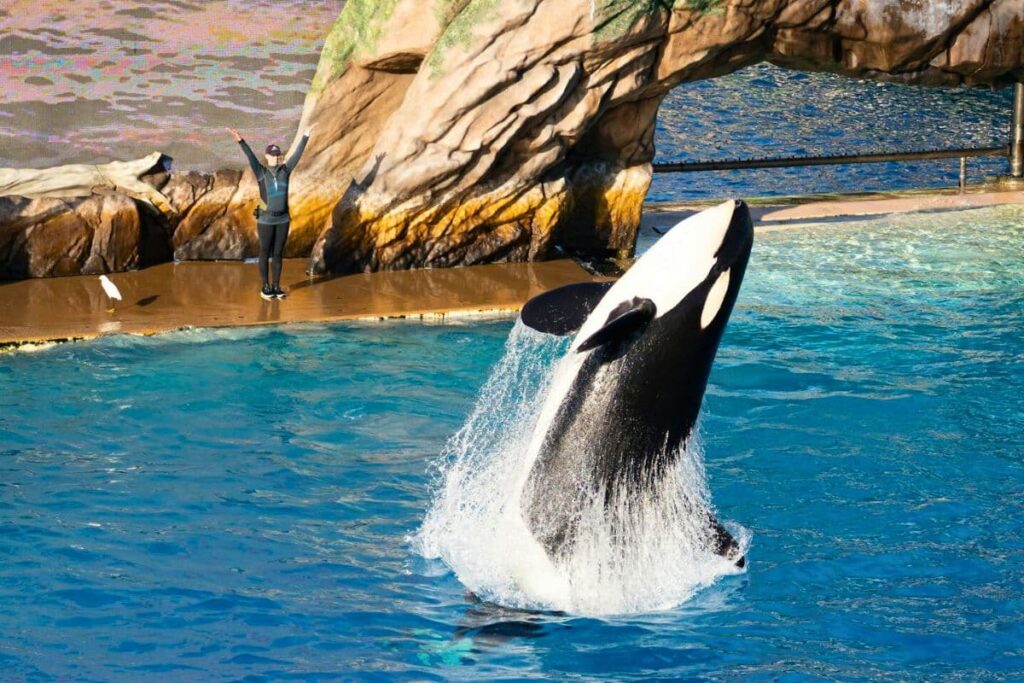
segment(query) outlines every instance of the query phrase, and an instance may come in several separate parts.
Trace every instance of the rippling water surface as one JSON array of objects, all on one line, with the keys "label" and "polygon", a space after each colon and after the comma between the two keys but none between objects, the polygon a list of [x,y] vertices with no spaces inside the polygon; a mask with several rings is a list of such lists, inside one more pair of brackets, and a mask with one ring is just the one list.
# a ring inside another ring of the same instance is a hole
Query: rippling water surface
[{"label": "rippling water surface", "polygon": [[1004,208],[760,232],[743,291],[712,374],[702,425],[707,474],[719,515],[753,532],[747,572],[719,580],[673,610],[600,619],[515,611],[475,602],[443,564],[419,557],[408,538],[421,524],[430,499],[431,467],[447,438],[463,424],[511,329],[511,323],[296,326],[252,330],[182,332],[150,338],[117,337],[0,357],[0,667],[4,680],[508,680],[844,680],[1020,681],[1024,675],[1024,396],[1023,209]]},{"label": "rippling water surface", "polygon": [[[657,161],[686,161],[800,156],[1006,146],[1010,137],[1011,90],[928,88],[853,79],[833,75],[798,73],[763,64],[718,79],[685,84],[672,91],[661,106],[656,134]],[[648,201],[667,201],[735,196],[768,196],[957,186],[959,172],[958,159],[934,161],[655,175]],[[1006,157],[969,159],[968,182],[973,183],[1009,171]]]},{"label": "rippling water surface", "polygon": [[275,141],[287,146],[295,133],[305,94],[312,79],[324,38],[344,4],[341,0],[0,0],[0,130],[4,143],[0,152],[0,166],[32,167],[138,158],[158,149],[174,157],[178,168],[210,170],[245,162],[224,126],[236,127],[256,143]]}]

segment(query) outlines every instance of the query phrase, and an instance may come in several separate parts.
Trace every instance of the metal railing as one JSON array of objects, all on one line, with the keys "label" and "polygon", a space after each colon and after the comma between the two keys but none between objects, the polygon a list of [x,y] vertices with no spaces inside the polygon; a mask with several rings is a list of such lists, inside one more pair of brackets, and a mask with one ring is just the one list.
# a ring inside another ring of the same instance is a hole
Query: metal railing
[{"label": "metal railing", "polygon": [[1006,146],[992,147],[944,149],[905,152],[852,154],[838,155],[717,160],[707,160],[688,162],[655,163],[652,170],[656,173],[691,172],[791,167],[912,161],[946,159],[964,159],[978,157],[1008,156],[1010,149]]}]

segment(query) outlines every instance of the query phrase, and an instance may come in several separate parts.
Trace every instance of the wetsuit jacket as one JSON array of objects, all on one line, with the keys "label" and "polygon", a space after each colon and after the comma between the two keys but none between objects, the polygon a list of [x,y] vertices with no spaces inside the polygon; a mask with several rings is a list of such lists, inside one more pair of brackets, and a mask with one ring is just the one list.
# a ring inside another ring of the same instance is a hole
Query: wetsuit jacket
[{"label": "wetsuit jacket", "polygon": [[259,223],[271,225],[283,224],[289,222],[288,192],[290,175],[304,151],[309,135],[304,135],[293,154],[283,163],[272,169],[262,165],[244,139],[239,142],[250,164],[251,169],[258,180],[263,209],[258,219]]}]

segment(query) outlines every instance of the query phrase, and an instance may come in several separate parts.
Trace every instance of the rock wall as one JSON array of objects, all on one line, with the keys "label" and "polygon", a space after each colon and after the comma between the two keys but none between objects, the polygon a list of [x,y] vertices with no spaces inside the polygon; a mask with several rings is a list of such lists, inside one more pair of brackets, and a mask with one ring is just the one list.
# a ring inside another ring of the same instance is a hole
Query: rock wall
[{"label": "rock wall", "polygon": [[[417,71],[399,106],[391,110],[353,185],[338,204],[313,250],[310,267],[315,272],[438,266],[545,257],[557,252],[596,251],[629,252],[634,246],[642,202],[650,182],[655,117],[664,94],[682,82],[714,77],[766,59],[786,67],[933,85],[1004,84],[1024,78],[1024,3],[1019,0],[570,0],[450,0],[426,4],[397,1],[360,15],[363,39],[339,57],[325,55],[318,78],[327,91],[336,77],[398,63]],[[309,120],[331,116],[312,99],[306,108]],[[343,33],[351,27],[342,20],[334,29]]]},{"label": "rock wall", "polygon": [[115,194],[63,199],[55,198],[0,197],[0,277],[7,279],[118,272],[167,261],[171,255],[167,245],[167,236],[161,227],[162,219],[157,211],[123,194]]},{"label": "rock wall", "polygon": [[[534,259],[575,252],[629,253],[634,246],[643,200],[650,183],[655,119],[664,95],[680,83],[718,76],[765,59],[786,67],[929,85],[1004,85],[1024,78],[1024,2],[1020,0],[506,0],[349,0],[327,38],[298,129],[315,124],[315,131],[292,183],[293,226],[287,256],[310,256],[310,271],[318,273],[439,266]],[[180,259],[242,258],[255,255],[255,183],[247,170],[210,174],[155,171],[141,177],[170,203],[158,215],[133,219],[143,228],[124,228],[135,249],[102,247],[103,258],[83,256],[84,233],[97,245],[121,243],[96,237],[131,207],[93,198],[64,204],[65,212],[83,212],[80,222],[54,218],[56,207],[8,197],[0,205],[0,278],[137,267],[162,252]],[[66,259],[54,245],[70,236],[77,241]],[[157,241],[165,237],[165,250],[140,245]],[[96,219],[97,201],[106,219]],[[137,211],[148,202],[132,199]]]}]

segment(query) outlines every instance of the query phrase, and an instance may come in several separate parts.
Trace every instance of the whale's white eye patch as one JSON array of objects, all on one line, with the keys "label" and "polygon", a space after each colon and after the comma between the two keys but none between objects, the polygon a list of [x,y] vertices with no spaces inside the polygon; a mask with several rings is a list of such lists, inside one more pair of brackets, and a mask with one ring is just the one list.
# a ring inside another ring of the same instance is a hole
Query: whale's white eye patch
[{"label": "whale's white eye patch", "polygon": [[733,199],[684,219],[674,227],[646,252],[607,292],[587,317],[573,343],[576,348],[603,326],[613,308],[620,302],[634,298],[651,299],[659,317],[676,308],[689,294],[706,281],[718,261],[716,254],[720,251],[732,224],[738,204]]},{"label": "whale's white eye patch", "polygon": [[728,289],[730,278],[730,270],[728,269],[721,273],[716,281],[712,286],[704,303],[700,321],[701,329],[707,328],[715,318],[721,308],[723,302]]}]

